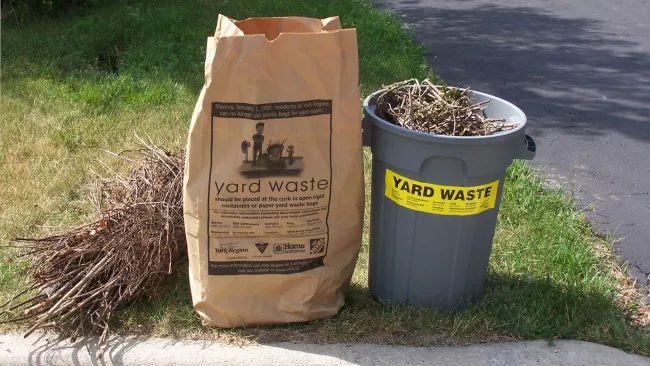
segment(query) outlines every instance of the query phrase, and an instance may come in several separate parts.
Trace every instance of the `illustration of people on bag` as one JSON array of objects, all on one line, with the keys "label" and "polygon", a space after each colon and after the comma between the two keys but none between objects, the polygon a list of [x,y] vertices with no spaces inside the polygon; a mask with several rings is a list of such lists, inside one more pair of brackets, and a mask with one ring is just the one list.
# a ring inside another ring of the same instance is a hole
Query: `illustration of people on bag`
[{"label": "illustration of people on bag", "polygon": [[[244,155],[244,160],[240,169],[242,174],[258,176],[264,175],[298,175],[303,169],[303,157],[299,156],[295,156],[295,148],[293,144],[287,146],[286,151],[288,156],[284,156],[286,139],[282,140],[269,139],[264,149],[266,139],[264,135],[265,129],[265,122],[256,122],[255,126],[255,133],[252,137],[252,144],[247,140],[241,141],[241,150]],[[249,158],[249,148],[252,146],[252,159]]]},{"label": "illustration of people on bag", "polygon": [[261,157],[264,140],[263,131],[264,133],[264,125],[263,121],[256,124],[256,134],[252,136],[253,142],[253,166],[256,166],[257,157]]},{"label": "illustration of people on bag", "polygon": [[288,157],[288,161],[287,161],[289,165],[293,165],[294,161],[295,163],[295,158],[293,157],[294,153],[294,147],[293,145],[289,145],[287,149]]}]

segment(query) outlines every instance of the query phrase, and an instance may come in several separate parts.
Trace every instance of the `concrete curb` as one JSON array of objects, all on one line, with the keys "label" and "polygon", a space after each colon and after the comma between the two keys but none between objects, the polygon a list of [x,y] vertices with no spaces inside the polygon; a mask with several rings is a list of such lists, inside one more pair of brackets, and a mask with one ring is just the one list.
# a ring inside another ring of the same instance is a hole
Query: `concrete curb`
[{"label": "concrete curb", "polygon": [[26,339],[16,334],[0,335],[0,365],[45,365],[49,366],[70,365],[127,365],[131,366],[194,365],[353,365],[434,365],[480,366],[485,365],[511,365],[524,366],[528,365],[591,366],[604,365],[650,366],[650,359],[626,353],[606,346],[577,341],[557,341],[553,347],[542,341],[518,342],[488,344],[463,347],[403,347],[379,345],[348,345],[338,344],[316,345],[283,343],[241,347],[218,344],[208,341],[193,341],[166,339],[114,338],[103,358],[98,361],[94,359],[97,338],[72,344],[53,335],[40,334]]}]

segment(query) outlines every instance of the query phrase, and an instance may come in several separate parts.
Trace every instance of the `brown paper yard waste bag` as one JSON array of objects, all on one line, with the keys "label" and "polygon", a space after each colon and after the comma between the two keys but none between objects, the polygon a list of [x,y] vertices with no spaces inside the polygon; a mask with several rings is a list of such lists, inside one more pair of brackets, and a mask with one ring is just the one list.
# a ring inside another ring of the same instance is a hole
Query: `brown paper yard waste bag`
[{"label": "brown paper yard waste bag", "polygon": [[355,29],[342,29],[338,17],[323,19],[297,18],[253,18],[238,22],[219,15],[215,37],[208,38],[205,66],[205,82],[194,111],[188,139],[184,185],[185,223],[190,262],[190,278],[193,303],[204,324],[227,327],[308,321],[335,315],[344,302],[344,292],[350,281],[360,248],[364,206],[357,41]]}]

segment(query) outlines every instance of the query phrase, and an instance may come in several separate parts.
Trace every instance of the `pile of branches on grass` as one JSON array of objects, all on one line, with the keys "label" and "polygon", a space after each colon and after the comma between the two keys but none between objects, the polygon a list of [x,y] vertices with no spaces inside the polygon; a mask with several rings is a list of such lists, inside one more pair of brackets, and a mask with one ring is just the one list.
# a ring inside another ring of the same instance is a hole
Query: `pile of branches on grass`
[{"label": "pile of branches on grass", "polygon": [[100,334],[100,346],[105,344],[109,330],[109,319],[115,310],[129,303],[152,296],[164,280],[169,277],[177,261],[186,248],[183,217],[182,188],[184,157],[147,144],[143,140],[144,148],[113,155],[121,157],[133,165],[130,175],[125,178],[104,165],[113,176],[107,179],[97,175],[97,189],[93,202],[100,211],[98,220],[62,234],[38,239],[15,239],[22,256],[26,256],[30,264],[28,269],[29,281],[18,294],[3,304],[0,309],[8,318],[1,323],[27,321],[30,326],[25,334],[25,338],[37,329],[54,328],[73,337]]},{"label": "pile of branches on grass", "polygon": [[377,97],[378,115],[382,118],[402,127],[417,131],[440,135],[457,136],[484,136],[515,128],[518,124],[507,124],[505,119],[487,118],[483,112],[490,100],[478,103],[472,98],[469,89],[463,89],[451,87],[437,87],[427,79],[420,82],[416,79],[411,79],[389,85],[384,87],[384,92]]}]

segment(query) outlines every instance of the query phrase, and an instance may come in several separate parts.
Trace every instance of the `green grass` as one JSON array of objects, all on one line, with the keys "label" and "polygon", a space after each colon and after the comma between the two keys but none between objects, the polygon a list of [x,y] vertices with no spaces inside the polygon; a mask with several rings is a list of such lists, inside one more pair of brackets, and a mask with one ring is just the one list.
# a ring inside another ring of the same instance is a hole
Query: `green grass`
[{"label": "green grass", "polygon": [[[156,142],[172,147],[183,147],[194,104],[202,84],[205,37],[213,34],[218,12],[240,19],[251,16],[305,15],[313,17],[342,16],[343,25],[358,28],[362,94],[366,94],[384,83],[429,75],[421,49],[404,31],[396,18],[372,9],[367,0],[342,0],[310,2],[296,0],[260,1],[190,1],[171,0],[152,2],[126,1],[57,19],[2,27],[0,159],[0,242],[16,236],[48,234],[80,223],[92,216],[92,207],[85,199],[90,168],[97,167],[95,159],[104,158],[103,149],[119,150],[129,146],[133,132],[150,135]],[[571,338],[599,342],[643,354],[650,354],[650,336],[643,329],[631,325],[640,312],[635,302],[629,300],[629,286],[613,260],[606,242],[592,235],[582,216],[560,192],[545,190],[542,181],[519,163],[508,172],[485,297],[462,313],[449,313],[384,306],[370,296],[367,289],[367,232],[345,307],[333,318],[304,324],[224,330],[201,327],[190,302],[186,263],[180,264],[181,273],[170,280],[155,301],[130,307],[116,316],[113,327],[117,332],[220,339],[231,342],[290,340],[316,342],[378,342],[396,344],[463,344],[498,340]],[[11,294],[20,284],[19,268],[8,251],[0,252],[0,298]]]}]

